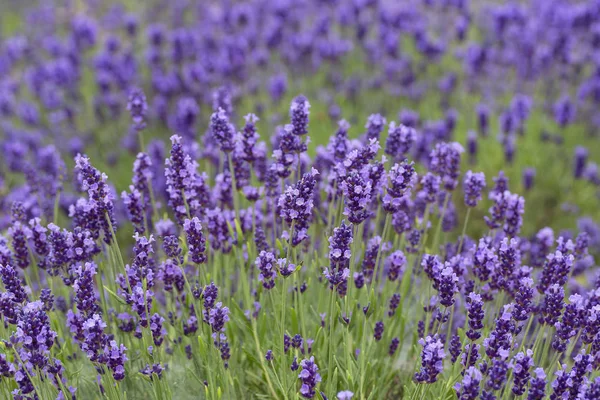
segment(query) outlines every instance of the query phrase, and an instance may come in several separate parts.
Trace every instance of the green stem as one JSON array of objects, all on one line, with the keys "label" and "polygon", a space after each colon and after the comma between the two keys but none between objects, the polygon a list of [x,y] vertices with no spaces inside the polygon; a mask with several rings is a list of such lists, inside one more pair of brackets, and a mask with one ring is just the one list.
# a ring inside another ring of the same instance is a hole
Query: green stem
[{"label": "green stem", "polygon": [[330,292],[329,312],[329,332],[328,355],[328,382],[327,386],[329,394],[333,392],[332,388],[334,384],[333,379],[333,371],[334,367],[333,362],[333,352],[334,348],[333,341],[334,323],[333,314],[335,294],[335,288],[332,288]]},{"label": "green stem", "polygon": [[463,244],[466,232],[466,229],[468,224],[471,211],[471,210],[470,206],[467,210],[465,219],[459,244],[457,254],[461,254]]}]

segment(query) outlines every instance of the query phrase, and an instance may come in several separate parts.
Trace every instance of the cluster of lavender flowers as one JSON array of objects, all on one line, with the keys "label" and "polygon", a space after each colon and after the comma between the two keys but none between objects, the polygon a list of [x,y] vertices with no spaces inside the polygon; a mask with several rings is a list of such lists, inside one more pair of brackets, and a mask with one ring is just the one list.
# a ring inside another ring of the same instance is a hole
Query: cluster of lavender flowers
[{"label": "cluster of lavender flowers", "polygon": [[[197,8],[189,1],[140,6],[151,24],[117,6],[88,1],[85,15],[70,16],[44,4],[26,11],[23,34],[0,38],[0,276],[0,397],[20,399],[124,398],[126,393],[166,400],[188,393],[207,398],[427,398],[492,399],[509,398],[594,399],[600,394],[600,276],[595,261],[600,252],[600,234],[595,199],[600,183],[595,147],[573,146],[576,141],[595,143],[596,110],[599,99],[600,8],[596,3],[532,2],[471,7],[463,1],[424,1],[409,5],[373,0],[343,2],[251,0]],[[442,119],[429,120],[412,109],[391,110],[389,98],[407,100],[422,110],[440,107]],[[465,92],[483,100],[476,108],[459,100]],[[360,67],[350,77],[339,67],[361,59]],[[523,93],[509,93],[505,82],[516,83]],[[536,122],[545,118],[545,131],[533,134]],[[448,58],[455,58],[453,72],[445,71]],[[292,88],[310,94],[290,97]],[[557,192],[544,174],[559,182]],[[315,95],[315,82],[327,81]],[[528,154],[539,150],[541,163]]]}]

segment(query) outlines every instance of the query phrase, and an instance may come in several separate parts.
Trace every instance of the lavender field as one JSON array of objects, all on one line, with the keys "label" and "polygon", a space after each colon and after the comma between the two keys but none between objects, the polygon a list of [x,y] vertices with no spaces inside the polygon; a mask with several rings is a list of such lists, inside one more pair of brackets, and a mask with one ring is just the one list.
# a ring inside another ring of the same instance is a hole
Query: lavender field
[{"label": "lavender field", "polygon": [[477,0],[149,0],[144,2],[100,0],[0,1],[0,399],[32,400],[309,399],[329,400],[454,399],[600,400],[600,220],[600,1],[552,0],[507,1]]}]

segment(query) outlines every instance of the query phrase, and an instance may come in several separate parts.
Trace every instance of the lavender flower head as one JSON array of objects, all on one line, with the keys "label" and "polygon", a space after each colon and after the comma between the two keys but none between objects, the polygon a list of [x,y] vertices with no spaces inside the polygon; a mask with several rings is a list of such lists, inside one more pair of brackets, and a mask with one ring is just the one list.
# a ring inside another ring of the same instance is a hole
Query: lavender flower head
[{"label": "lavender flower head", "polygon": [[144,93],[140,88],[134,88],[130,91],[127,106],[127,110],[130,112],[133,123],[136,130],[141,130],[145,128],[145,118],[147,113],[148,107],[146,97]]},{"label": "lavender flower head", "polygon": [[380,135],[384,128],[386,123],[386,118],[378,114],[371,114],[368,118],[365,128],[367,129],[366,136],[367,141],[374,139],[379,140]]},{"label": "lavender flower head", "polygon": [[341,182],[340,187],[345,195],[346,205],[344,211],[344,215],[346,215],[351,223],[359,224],[369,217],[370,211],[366,209],[371,200],[371,193],[372,189],[370,181],[365,179],[359,171],[353,171]]},{"label": "lavender flower head", "polygon": [[346,225],[343,221],[340,226],[334,229],[333,235],[329,239],[329,253],[330,267],[325,269],[324,274],[330,284],[330,289],[337,288],[339,295],[344,295],[346,282],[349,275],[349,264],[351,256],[350,246],[353,240],[352,225]]},{"label": "lavender flower head", "polygon": [[437,377],[443,371],[443,361],[446,355],[444,349],[444,345],[438,337],[427,336],[425,339],[420,339],[419,343],[423,348],[421,354],[421,368],[419,372],[415,373],[414,379],[419,383],[433,383],[437,381]]},{"label": "lavender flower head", "polygon": [[301,224],[309,219],[314,205],[313,201],[314,197],[313,195],[316,184],[316,176],[319,172],[313,168],[311,172],[304,175],[299,182],[292,186],[288,186],[283,194],[279,197],[278,204],[280,211],[280,215],[287,223],[291,224],[295,221]]},{"label": "lavender flower head", "polygon": [[302,383],[300,390],[300,393],[304,398],[313,399],[316,393],[315,389],[318,383],[321,382],[321,377],[318,371],[318,367],[314,360],[314,356],[309,359],[304,359],[299,365],[303,368],[298,376]]},{"label": "lavender flower head", "polygon": [[396,124],[393,120],[389,125],[388,135],[385,147],[385,153],[389,155],[394,160],[399,160],[406,156],[416,140],[416,133],[414,129],[403,125],[396,126]]},{"label": "lavender flower head", "polygon": [[450,143],[438,143],[432,151],[430,155],[430,170],[440,175],[446,190],[454,190],[458,184],[458,178],[460,174],[460,167],[461,155],[464,151],[463,147],[458,142],[454,142]]},{"label": "lavender flower head", "polygon": [[461,400],[475,400],[479,398],[480,390],[480,383],[482,379],[482,375],[480,371],[474,366],[470,366],[465,372],[462,382],[455,385],[458,397]]},{"label": "lavender flower head", "polygon": [[258,278],[258,279],[262,284],[265,289],[272,289],[275,285],[275,279],[277,275],[277,271],[276,266],[277,260],[275,256],[272,252],[263,250],[258,256],[255,261],[256,266],[260,272]]},{"label": "lavender flower head", "polygon": [[308,134],[308,126],[310,110],[310,104],[305,96],[301,95],[293,99],[290,108],[290,114],[291,124],[293,127],[293,135],[300,136]]},{"label": "lavender flower head", "polygon": [[190,258],[194,263],[199,264],[206,262],[206,242],[200,221],[197,216],[193,218],[185,220],[183,227],[186,234]]},{"label": "lavender flower head", "polygon": [[464,191],[465,195],[465,202],[466,206],[471,207],[476,207],[478,202],[482,199],[482,190],[486,187],[485,176],[483,172],[474,173],[469,170],[465,175],[463,186]]},{"label": "lavender flower head", "polygon": [[210,128],[214,138],[217,142],[223,152],[228,153],[232,152],[234,149],[234,140],[235,130],[233,126],[229,121],[229,119],[224,109],[220,108],[210,116]]},{"label": "lavender flower head", "polygon": [[79,154],[75,157],[76,167],[78,172],[77,176],[83,190],[87,190],[94,213],[98,225],[102,226],[106,243],[110,244],[113,236],[113,232],[116,228],[116,220],[114,214],[113,198],[112,193],[107,184],[107,175],[100,172],[92,166],[88,158]]}]

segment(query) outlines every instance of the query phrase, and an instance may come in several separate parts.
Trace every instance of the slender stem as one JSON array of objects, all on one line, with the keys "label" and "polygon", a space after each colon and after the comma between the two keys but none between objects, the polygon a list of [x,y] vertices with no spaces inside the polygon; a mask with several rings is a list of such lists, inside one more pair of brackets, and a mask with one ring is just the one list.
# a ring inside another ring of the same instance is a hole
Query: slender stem
[{"label": "slender stem", "polygon": [[237,191],[237,186],[234,169],[233,166],[232,158],[232,154],[227,152],[226,156],[228,161],[230,175],[232,180],[232,191],[236,220],[239,224],[240,223],[238,198]]},{"label": "slender stem", "polygon": [[333,379],[333,368],[334,370],[333,361],[333,352],[334,348],[333,341],[334,324],[333,314],[335,294],[335,288],[332,288],[330,292],[329,312],[329,332],[328,355],[328,382],[327,387],[329,393],[333,393],[332,388],[334,384]]},{"label": "slender stem", "polygon": [[433,246],[434,250],[435,250],[439,242],[439,238],[441,231],[441,229],[445,215],[445,214],[449,200],[451,196],[451,192],[447,192],[445,197],[441,215],[436,229]]},{"label": "slender stem", "polygon": [[457,253],[458,254],[460,255],[462,248],[466,232],[466,229],[468,224],[471,211],[471,210],[470,206],[467,210],[466,215],[460,240]]}]

